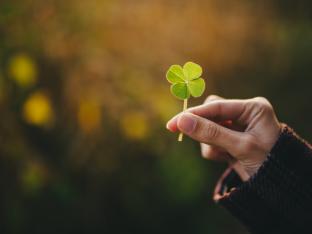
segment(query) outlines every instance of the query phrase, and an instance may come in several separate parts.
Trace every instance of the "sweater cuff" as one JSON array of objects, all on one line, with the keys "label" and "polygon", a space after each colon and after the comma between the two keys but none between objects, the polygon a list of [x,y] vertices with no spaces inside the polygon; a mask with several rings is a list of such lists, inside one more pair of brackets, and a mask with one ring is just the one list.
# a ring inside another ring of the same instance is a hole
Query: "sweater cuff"
[{"label": "sweater cuff", "polygon": [[255,175],[245,182],[241,181],[236,173],[230,167],[224,174],[218,184],[215,191],[214,200],[226,208],[236,217],[255,233],[270,233],[279,230],[285,222],[290,222],[296,230],[300,230],[309,223],[309,220],[312,216],[312,204],[311,200],[312,194],[312,151],[311,146],[294,133],[295,132],[284,124],[280,136],[266,160]]}]

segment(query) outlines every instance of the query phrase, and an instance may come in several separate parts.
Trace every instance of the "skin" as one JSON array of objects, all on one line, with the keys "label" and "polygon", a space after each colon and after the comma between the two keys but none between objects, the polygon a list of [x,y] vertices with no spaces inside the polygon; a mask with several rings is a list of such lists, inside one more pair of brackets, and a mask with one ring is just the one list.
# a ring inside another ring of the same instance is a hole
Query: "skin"
[{"label": "skin", "polygon": [[238,173],[244,181],[251,176],[256,173],[259,168],[265,160],[278,138],[281,130],[281,126],[275,114],[272,106],[268,100],[262,97],[241,100],[235,99],[224,99],[215,95],[210,95],[203,104],[189,109],[173,117],[167,124],[167,129],[173,132],[180,131],[197,141],[201,143],[202,156],[207,159],[225,161],[229,162]]}]

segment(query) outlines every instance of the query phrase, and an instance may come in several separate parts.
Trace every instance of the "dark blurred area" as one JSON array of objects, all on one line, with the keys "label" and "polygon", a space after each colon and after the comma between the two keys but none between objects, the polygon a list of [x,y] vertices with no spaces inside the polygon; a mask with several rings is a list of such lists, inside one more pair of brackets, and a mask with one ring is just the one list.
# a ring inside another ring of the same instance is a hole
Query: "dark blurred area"
[{"label": "dark blurred area", "polygon": [[[172,64],[181,64],[190,60],[203,65],[207,87],[205,96],[213,93],[228,98],[248,98],[256,96],[265,96],[272,102],[281,121],[286,122],[308,140],[312,140],[312,112],[310,107],[312,80],[312,2],[307,0],[292,1],[278,0],[229,1],[221,0],[99,0],[77,1],[2,0],[0,6],[0,234],[38,233],[112,233],[116,234],[165,233],[195,234],[214,233],[246,233],[245,229],[224,210],[212,202],[212,193],[216,182],[226,165],[207,161],[200,157],[199,145],[187,138],[181,143],[177,143],[177,135],[168,132],[165,128],[166,121],[182,109],[182,103],[171,96],[165,76],[166,69]],[[191,100],[191,106],[203,102],[203,97],[197,100]]]}]

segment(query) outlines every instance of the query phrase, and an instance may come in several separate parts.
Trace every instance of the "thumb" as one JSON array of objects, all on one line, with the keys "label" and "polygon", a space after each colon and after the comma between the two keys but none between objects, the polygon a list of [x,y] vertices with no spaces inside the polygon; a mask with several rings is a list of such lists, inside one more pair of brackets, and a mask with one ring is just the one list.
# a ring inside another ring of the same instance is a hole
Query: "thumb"
[{"label": "thumb", "polygon": [[179,116],[177,122],[177,126],[179,130],[194,139],[200,142],[220,147],[231,153],[234,157],[237,152],[237,148],[243,137],[243,134],[239,132],[231,130],[220,125],[216,123],[191,113],[184,113]]}]

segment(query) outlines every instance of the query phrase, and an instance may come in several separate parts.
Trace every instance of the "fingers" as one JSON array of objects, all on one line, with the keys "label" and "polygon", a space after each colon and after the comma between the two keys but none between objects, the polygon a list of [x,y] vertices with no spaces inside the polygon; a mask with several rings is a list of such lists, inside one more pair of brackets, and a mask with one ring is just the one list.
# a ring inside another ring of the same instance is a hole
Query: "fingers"
[{"label": "fingers", "polygon": [[250,176],[246,171],[244,167],[243,167],[239,161],[236,161],[236,162],[232,164],[232,167],[240,177],[243,181],[247,181],[250,177]]},{"label": "fingers", "polygon": [[[176,125],[176,121],[179,114],[175,116],[169,121],[168,122],[166,127],[169,131],[174,132],[178,131],[178,129]],[[204,102],[205,103],[209,103],[216,100],[220,100],[225,99],[217,95],[209,95]]]},{"label": "fingers", "polygon": [[242,138],[242,133],[233,131],[215,123],[211,121],[191,113],[185,113],[180,115],[177,121],[177,126],[180,131],[194,139],[200,142],[220,147],[224,149],[231,154],[236,151],[235,147],[238,145]]},{"label": "fingers", "polygon": [[201,143],[201,147],[202,157],[206,159],[218,161],[230,161],[232,158],[227,152],[219,147],[215,146],[208,145],[203,143]]},{"label": "fingers", "polygon": [[[226,151],[218,147],[209,145],[204,143],[200,143],[201,149],[201,154],[203,158],[211,160],[220,161],[228,161],[231,157]],[[225,98],[215,95],[209,95],[204,102],[205,103],[209,103],[217,100],[221,100]]]},{"label": "fingers", "polygon": [[[225,100],[220,99],[210,102],[189,109],[185,112],[188,112],[214,121],[237,120],[239,120],[240,116],[244,113],[246,105],[245,106],[246,102],[245,100]],[[170,131],[174,132],[178,130],[177,127],[177,121],[182,112],[174,117],[167,123],[167,127]]]},{"label": "fingers", "polygon": [[[173,117],[170,121],[168,121],[166,128],[171,131],[174,132],[178,131],[178,129],[176,125],[176,122],[178,115],[182,113],[179,113],[179,114]],[[207,103],[209,103],[213,101],[225,99],[217,95],[209,95],[204,102],[204,104]]]},{"label": "fingers", "polygon": [[221,121],[224,120],[231,120],[236,119],[243,113],[245,106],[246,101],[242,100],[215,100],[215,101],[198,106],[189,109],[188,111],[194,114],[211,119],[217,119]]},{"label": "fingers", "polygon": [[217,95],[209,95],[206,99],[204,103],[208,103],[212,101],[219,100],[225,99],[224,98]]}]

